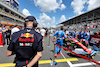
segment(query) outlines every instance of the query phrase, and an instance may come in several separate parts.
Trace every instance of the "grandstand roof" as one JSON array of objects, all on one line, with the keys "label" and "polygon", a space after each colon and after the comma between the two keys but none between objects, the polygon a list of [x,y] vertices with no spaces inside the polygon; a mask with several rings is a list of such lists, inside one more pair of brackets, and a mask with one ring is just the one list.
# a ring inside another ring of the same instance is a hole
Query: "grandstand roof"
[{"label": "grandstand roof", "polygon": [[64,24],[64,26],[71,24],[83,22],[93,21],[99,19],[100,19],[100,7],[97,8],[89,11],[88,11],[82,14],[71,18],[65,21],[58,24],[59,25],[60,24]]},{"label": "grandstand roof", "polygon": [[20,3],[16,0],[14,1],[18,4]]}]

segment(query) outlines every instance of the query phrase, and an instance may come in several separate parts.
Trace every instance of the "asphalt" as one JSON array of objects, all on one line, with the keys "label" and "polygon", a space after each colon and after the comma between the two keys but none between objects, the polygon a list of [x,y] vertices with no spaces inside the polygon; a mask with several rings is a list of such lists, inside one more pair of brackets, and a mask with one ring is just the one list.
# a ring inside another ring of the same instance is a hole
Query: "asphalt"
[{"label": "asphalt", "polygon": [[[62,55],[57,57],[57,58],[54,59],[72,59],[76,58],[77,60],[68,61],[62,62],[63,61],[58,62],[57,60],[57,65],[54,67],[100,67],[100,66],[94,64],[89,61],[86,60],[77,56],[73,55],[70,56],[69,53],[71,53],[62,49]],[[50,62],[53,61],[54,49],[54,45],[52,41],[50,39],[50,44],[49,41],[49,37],[47,37],[49,36],[45,37],[45,40],[43,46],[44,50],[43,51],[43,55],[41,59],[39,60],[42,61],[42,59],[44,63],[43,64],[39,64],[39,67],[53,67],[49,64],[51,63],[47,63],[44,61],[50,60]],[[15,55],[14,57],[14,55],[9,57],[6,56],[6,51],[8,46],[6,45],[3,46],[5,47],[0,47],[0,65],[2,64],[9,63],[13,63]],[[100,61],[100,51],[95,57],[94,55],[94,60],[96,61]],[[5,66],[1,66],[0,67],[4,67]],[[9,67],[11,67],[10,65]],[[14,67],[13,65],[12,67]],[[48,47],[49,46],[51,47]]]}]

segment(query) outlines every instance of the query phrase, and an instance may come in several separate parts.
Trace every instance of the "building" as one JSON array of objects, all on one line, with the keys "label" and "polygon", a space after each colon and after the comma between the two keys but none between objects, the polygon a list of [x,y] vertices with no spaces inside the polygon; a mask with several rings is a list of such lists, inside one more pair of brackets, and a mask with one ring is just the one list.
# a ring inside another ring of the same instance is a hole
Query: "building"
[{"label": "building", "polygon": [[[92,10],[86,12],[82,14],[69,19],[65,21],[58,24],[59,26],[59,24],[63,24],[64,27],[68,27],[69,26],[70,27],[71,25],[75,30],[75,25],[78,27],[80,27],[80,23],[81,25],[81,26],[85,24],[87,26],[86,24],[93,22],[94,22],[94,23],[98,21],[99,23],[100,21],[100,7],[99,7],[97,8],[96,8]],[[100,22],[99,24],[99,29],[100,27]],[[96,27],[96,25],[93,26]],[[74,26],[72,26],[72,25],[73,25]],[[90,26],[89,25],[89,27],[90,27]]]},{"label": "building", "polygon": [[18,4],[17,0],[0,0],[0,21],[2,24],[11,25],[17,25],[15,24],[19,25],[23,25],[24,21],[24,20],[26,16],[21,13],[18,9],[19,9],[19,2]]}]

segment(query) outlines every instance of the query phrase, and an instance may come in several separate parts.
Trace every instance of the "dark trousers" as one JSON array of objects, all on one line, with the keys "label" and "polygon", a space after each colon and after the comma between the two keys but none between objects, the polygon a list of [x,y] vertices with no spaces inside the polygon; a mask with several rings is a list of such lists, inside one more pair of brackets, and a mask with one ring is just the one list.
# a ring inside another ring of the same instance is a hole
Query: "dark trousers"
[{"label": "dark trousers", "polygon": [[5,39],[7,39],[7,45],[11,44],[10,43],[10,37]]},{"label": "dark trousers", "polygon": [[[27,62],[25,61],[21,61],[17,60],[16,62],[16,66],[14,67],[22,67],[27,65]],[[38,61],[36,64],[31,67],[38,67]],[[29,60],[28,63],[30,62]]]}]

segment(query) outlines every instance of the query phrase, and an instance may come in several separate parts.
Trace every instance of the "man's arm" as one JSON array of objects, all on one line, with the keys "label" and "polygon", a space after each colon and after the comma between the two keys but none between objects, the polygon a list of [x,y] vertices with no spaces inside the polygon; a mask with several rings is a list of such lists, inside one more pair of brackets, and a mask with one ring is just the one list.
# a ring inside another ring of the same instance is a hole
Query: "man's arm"
[{"label": "man's arm", "polygon": [[7,56],[11,56],[12,55],[12,51],[7,50],[6,54]]},{"label": "man's arm", "polygon": [[9,56],[13,55],[14,54],[13,49],[14,51],[14,46],[15,42],[14,44],[12,40],[14,40],[13,37],[13,35],[10,43],[10,44],[7,49],[6,55]]},{"label": "man's arm", "polygon": [[[31,60],[32,61],[28,63],[27,66],[28,67],[32,67],[42,56],[42,50],[41,52],[37,52],[36,56]],[[26,67],[25,65],[24,67]]]},{"label": "man's arm", "polygon": [[43,46],[42,45],[42,41],[43,37],[39,34],[37,35],[38,37],[38,43],[37,47],[36,51],[37,49],[37,55],[36,53],[35,57],[27,64],[28,65],[23,67],[32,67],[35,63],[36,65],[37,61],[39,61],[39,60],[42,56]]}]

